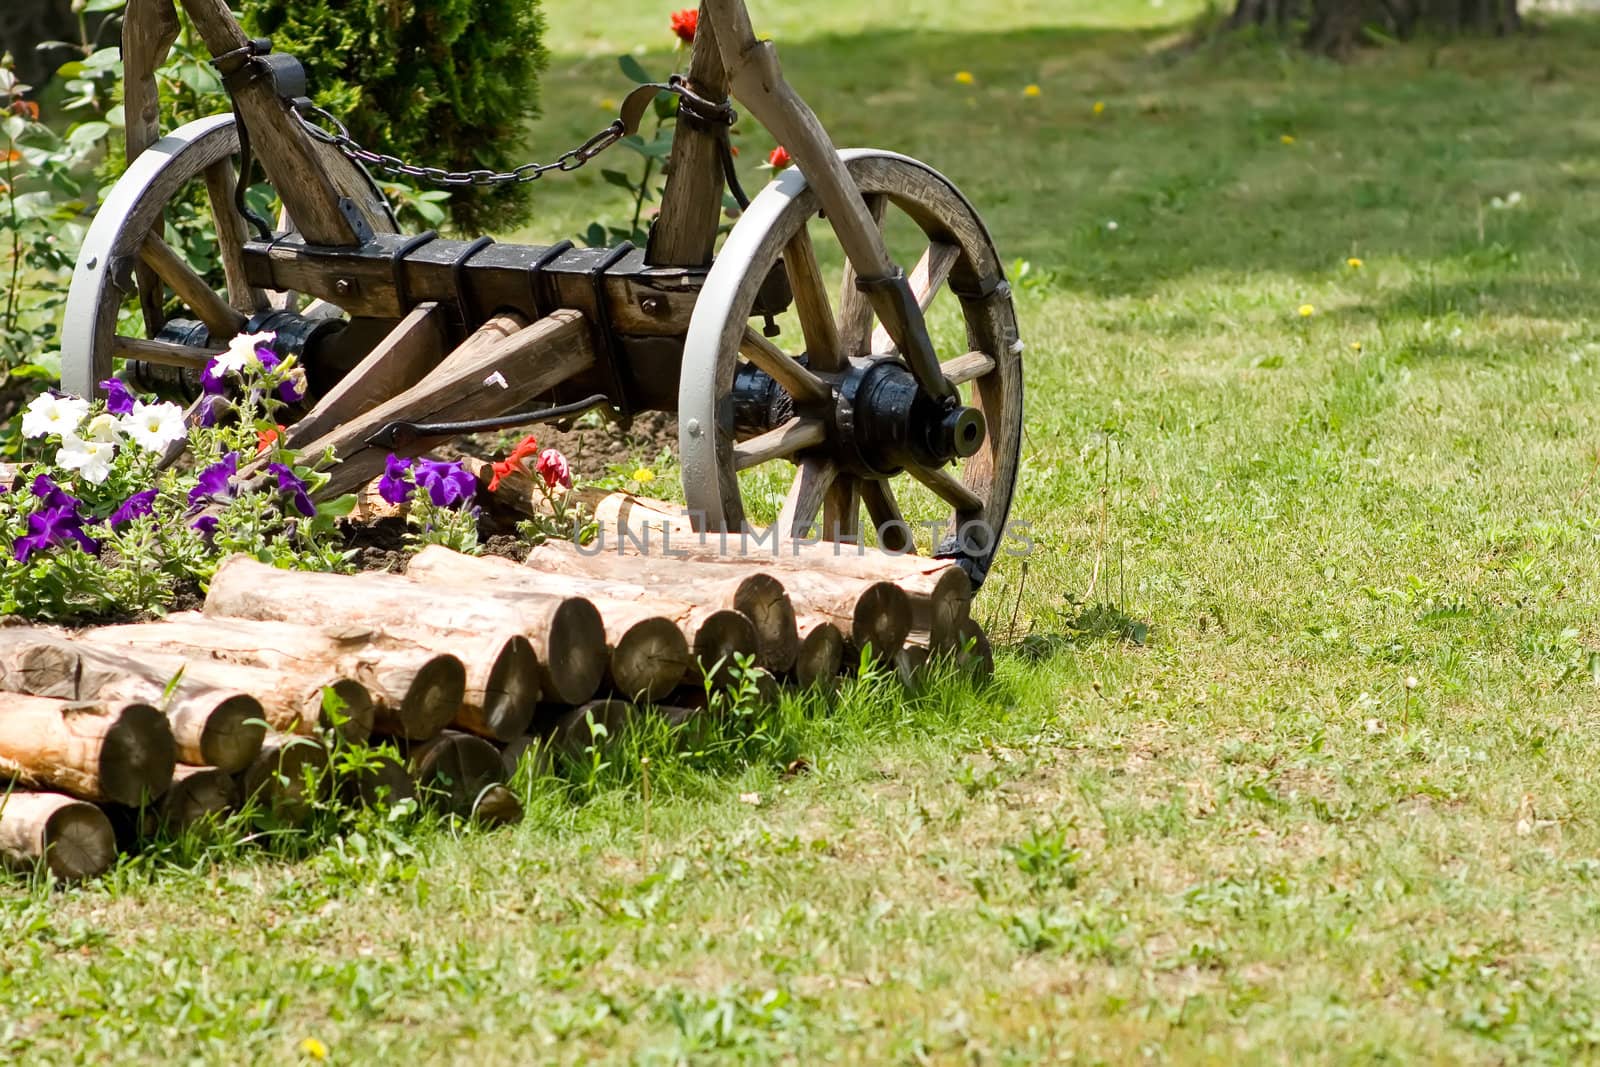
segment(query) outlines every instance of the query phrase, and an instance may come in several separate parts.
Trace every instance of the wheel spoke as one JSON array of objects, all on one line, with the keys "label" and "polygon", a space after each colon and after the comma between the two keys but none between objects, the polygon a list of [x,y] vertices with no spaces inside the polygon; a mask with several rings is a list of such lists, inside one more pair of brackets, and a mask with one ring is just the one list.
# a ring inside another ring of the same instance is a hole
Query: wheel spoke
[{"label": "wheel spoke", "polygon": [[137,360],[159,365],[198,369],[203,369],[212,358],[220,353],[222,349],[212,349],[118,335],[113,339],[113,354],[115,358],[126,360]]},{"label": "wheel spoke", "polygon": [[837,464],[829,458],[809,457],[801,461],[778,518],[779,539],[786,541],[807,536],[823,503],[828,490],[839,475]]},{"label": "wheel spoke", "polygon": [[796,312],[800,320],[806,343],[810,365],[823,372],[841,370],[844,364],[830,298],[816,258],[814,246],[808,230],[803,227],[785,245],[784,260],[794,299]]},{"label": "wheel spoke", "polygon": [[781,426],[734,445],[736,469],[743,471],[774,459],[791,456],[804,449],[822,444],[826,439],[826,427],[822,420],[796,417]]},{"label": "wheel spoke", "polygon": [[861,496],[877,534],[880,546],[886,551],[900,553],[914,551],[914,546],[910,531],[903,518],[889,481],[873,479],[860,482]]},{"label": "wheel spoke", "polygon": [[[909,283],[920,309],[926,312],[943,287],[962,252],[959,246],[937,241],[933,241],[911,273]],[[871,351],[888,353],[896,350],[895,342],[881,326],[873,334]]]},{"label": "wheel spoke", "polygon": [[958,479],[943,468],[931,469],[912,465],[906,468],[908,473],[959,512],[973,512],[981,510],[984,502]]},{"label": "wheel spoke", "polygon": [[[856,287],[858,276],[853,265],[847,261],[843,272],[839,302],[839,329],[841,350],[846,357],[869,354],[867,345],[872,332],[875,313],[866,295]],[[882,231],[888,200],[885,194],[875,194],[864,197],[870,213]]]},{"label": "wheel spoke", "polygon": [[997,365],[993,357],[981,352],[970,352],[966,354],[947,361],[942,364],[942,372],[951,383],[958,386],[985,376],[994,370]]},{"label": "wheel spoke", "polygon": [[853,475],[842,473],[834,480],[824,497],[822,538],[829,541],[854,544],[860,541],[860,505],[859,480]]},{"label": "wheel spoke", "polygon": [[830,398],[831,390],[827,384],[750,326],[741,344],[741,353],[752,363],[773,377],[798,402],[822,403]]},{"label": "wheel spoke", "polygon": [[205,324],[214,340],[225,341],[242,331],[247,317],[218,296],[203,279],[190,268],[165,241],[154,233],[146,237],[140,248],[140,256]]},{"label": "wheel spoke", "polygon": [[267,308],[266,292],[250,286],[247,279],[243,249],[247,236],[245,221],[233,206],[233,193],[236,182],[236,172],[230,160],[224,159],[207,168],[204,174],[213,226],[217,236],[219,249],[230,305],[248,316]]}]

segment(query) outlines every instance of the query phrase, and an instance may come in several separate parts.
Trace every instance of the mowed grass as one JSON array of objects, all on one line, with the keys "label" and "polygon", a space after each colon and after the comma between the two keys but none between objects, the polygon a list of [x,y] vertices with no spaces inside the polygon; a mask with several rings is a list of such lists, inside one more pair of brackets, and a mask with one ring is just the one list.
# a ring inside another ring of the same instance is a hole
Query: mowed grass
[{"label": "mowed grass", "polygon": [[[334,1062],[771,1062],[1478,1061],[1594,1059],[1600,1040],[1600,734],[1600,337],[1591,312],[1600,253],[1598,25],[1556,20],[1526,39],[1378,50],[1340,67],[1262,45],[1173,52],[1192,5],[919,2],[909,13],[829,0],[755,6],[793,76],[843,144],[882,144],[928,158],[961,183],[986,213],[1004,255],[1032,265],[1017,287],[1029,358],[1028,433],[1018,516],[1032,521],[1037,552],[999,567],[977,611],[1006,642],[992,688],[946,680],[917,696],[870,678],[827,705],[793,702],[740,747],[689,757],[651,750],[649,804],[636,751],[568,784],[525,781],[530,818],[513,831],[362,836],[297,864],[244,857],[164,869],[137,867],[80,890],[0,889],[0,1056],[26,1063],[75,1059],[290,1063],[314,1037]],[[604,117],[596,101],[622,93],[610,54],[636,42],[664,42],[665,6],[549,3],[555,59],[535,146],[563,145]],[[614,192],[590,179],[552,189],[534,239],[625,211]],[[1069,631],[1079,603],[1106,600],[1150,626],[1144,646]],[[747,163],[766,147],[746,130]],[[664,71],[665,47],[640,58]]]}]

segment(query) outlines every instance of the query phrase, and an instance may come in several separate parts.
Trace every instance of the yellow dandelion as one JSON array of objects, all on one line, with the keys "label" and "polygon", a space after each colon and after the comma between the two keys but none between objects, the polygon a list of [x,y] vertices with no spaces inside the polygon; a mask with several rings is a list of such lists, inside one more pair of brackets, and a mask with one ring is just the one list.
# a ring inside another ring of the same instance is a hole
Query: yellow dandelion
[{"label": "yellow dandelion", "polygon": [[642,467],[635,470],[632,476],[632,480],[641,484],[646,484],[652,482],[656,477],[655,471]]},{"label": "yellow dandelion", "polygon": [[1364,265],[1363,260],[1357,257],[1349,257],[1346,261],[1348,268],[1360,270]]},{"label": "yellow dandelion", "polygon": [[616,111],[620,108],[618,102],[612,98],[602,98],[599,102],[598,106],[603,110],[608,111]]},{"label": "yellow dandelion", "polygon": [[1023,96],[1031,98],[1036,98],[1042,95],[1042,90],[1040,86],[1036,84],[1029,84],[1023,91]]},{"label": "yellow dandelion", "polygon": [[1363,345],[1361,341],[1355,341],[1350,344],[1351,351],[1360,353],[1363,349]]},{"label": "yellow dandelion", "polygon": [[1280,137],[1280,142],[1285,145],[1291,145],[1295,143],[1295,137],[1289,134],[1285,134]]},{"label": "yellow dandelion", "polygon": [[1315,309],[1313,305],[1309,304],[1303,304],[1298,309],[1299,316],[1303,318],[1308,318],[1315,314]]},{"label": "yellow dandelion", "polygon": [[970,86],[975,83],[975,76],[969,71],[963,70],[958,72],[954,75],[954,79],[958,84]]},{"label": "yellow dandelion", "polygon": [[1104,113],[1106,105],[1103,101],[1096,101],[1092,107],[1093,114],[1100,115]]},{"label": "yellow dandelion", "polygon": [[312,1059],[320,1061],[326,1059],[328,1051],[324,1043],[314,1037],[307,1037],[301,1041],[299,1047],[301,1052]]}]

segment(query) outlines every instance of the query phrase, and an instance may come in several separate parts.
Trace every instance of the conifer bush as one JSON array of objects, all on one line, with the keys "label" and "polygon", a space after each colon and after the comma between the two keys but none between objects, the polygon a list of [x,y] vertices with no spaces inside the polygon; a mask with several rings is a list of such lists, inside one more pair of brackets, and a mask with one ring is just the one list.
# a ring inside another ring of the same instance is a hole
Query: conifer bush
[{"label": "conifer bush", "polygon": [[[295,53],[307,67],[314,101],[345,121],[353,137],[367,147],[413,162],[455,170],[507,170],[521,162],[524,124],[539,113],[539,78],[548,58],[542,43],[544,24],[538,0],[248,0],[243,6],[249,31],[273,38],[275,50]],[[510,226],[525,216],[531,193],[526,184],[492,189],[456,189],[449,202],[453,220],[465,230],[486,230]]]}]

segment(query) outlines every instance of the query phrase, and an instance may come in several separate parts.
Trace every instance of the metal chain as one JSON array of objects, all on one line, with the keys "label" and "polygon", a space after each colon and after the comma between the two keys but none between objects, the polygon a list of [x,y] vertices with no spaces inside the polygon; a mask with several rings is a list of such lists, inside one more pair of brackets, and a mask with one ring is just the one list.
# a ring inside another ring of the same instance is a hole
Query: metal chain
[{"label": "metal chain", "polygon": [[552,171],[573,172],[626,137],[625,123],[620,117],[577,147],[569,150],[550,163],[529,162],[503,173],[485,169],[466,171],[448,171],[442,168],[409,164],[397,157],[367,149],[352,138],[345,124],[329,112],[305,99],[294,101],[293,111],[306,131],[316,139],[334,147],[349,158],[374,170],[446,187],[495,186],[533,182]]}]

